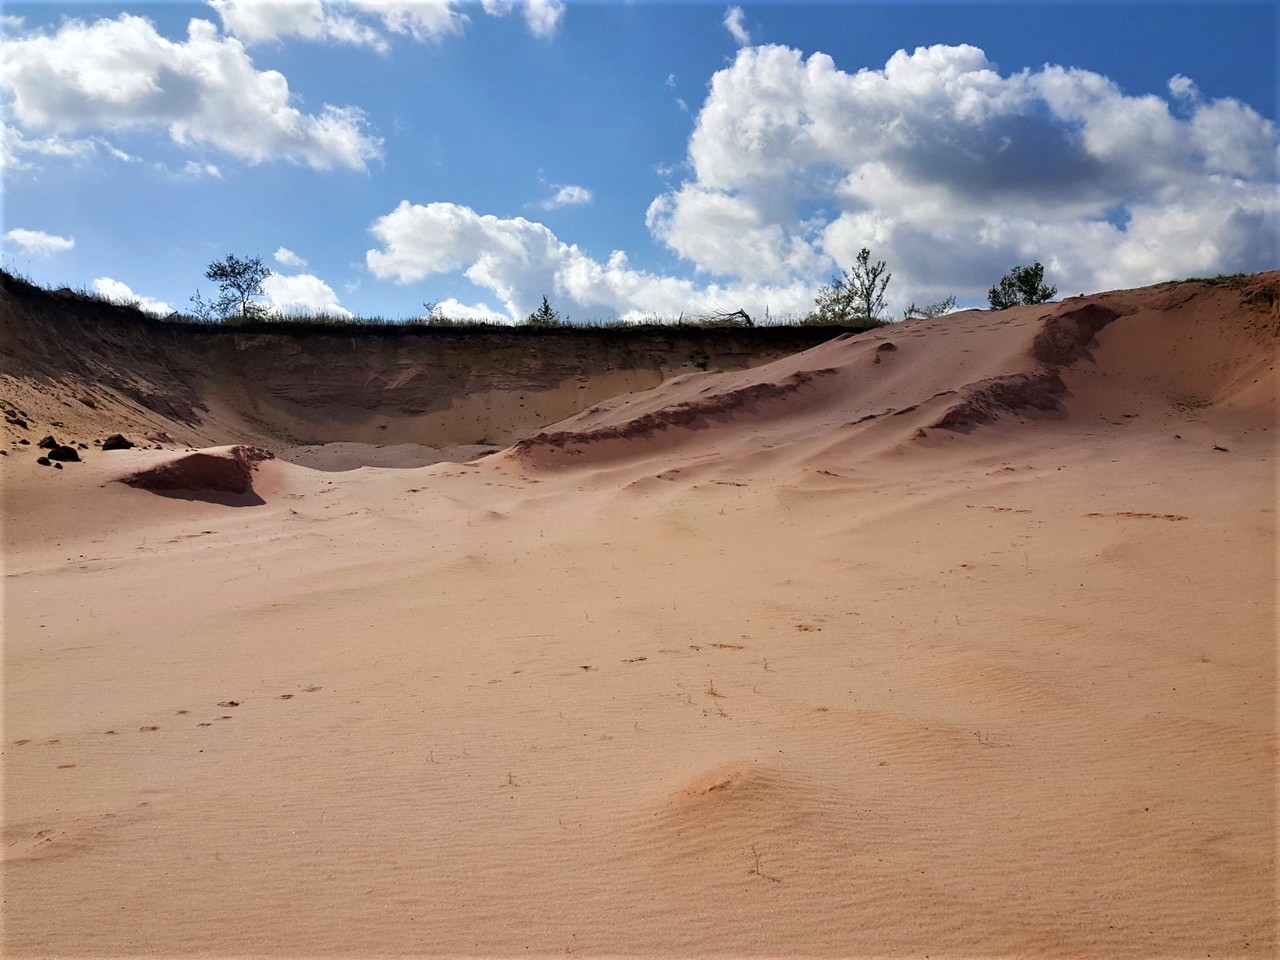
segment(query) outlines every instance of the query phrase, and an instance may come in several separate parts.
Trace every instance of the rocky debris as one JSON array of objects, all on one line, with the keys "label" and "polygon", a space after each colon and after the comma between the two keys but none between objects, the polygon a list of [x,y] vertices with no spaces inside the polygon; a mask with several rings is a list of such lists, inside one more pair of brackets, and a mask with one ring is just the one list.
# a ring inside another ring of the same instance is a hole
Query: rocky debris
[{"label": "rocky debris", "polygon": [[100,443],[103,451],[130,449],[134,447],[133,442],[129,440],[121,434],[116,433],[110,436]]},{"label": "rocky debris", "polygon": [[49,466],[52,462],[47,456],[42,456],[37,459],[37,464],[44,466]]},{"label": "rocky debris", "polygon": [[66,462],[79,462],[80,458],[77,451],[74,447],[58,445],[48,451],[47,455],[50,460]]},{"label": "rocky debris", "polygon": [[37,446],[42,449],[49,449],[51,450],[62,445],[51,435],[46,436],[38,442]]},{"label": "rocky debris", "polygon": [[11,416],[6,416],[6,422],[12,425],[17,426],[23,429],[28,429],[29,427],[28,422],[23,418]]}]

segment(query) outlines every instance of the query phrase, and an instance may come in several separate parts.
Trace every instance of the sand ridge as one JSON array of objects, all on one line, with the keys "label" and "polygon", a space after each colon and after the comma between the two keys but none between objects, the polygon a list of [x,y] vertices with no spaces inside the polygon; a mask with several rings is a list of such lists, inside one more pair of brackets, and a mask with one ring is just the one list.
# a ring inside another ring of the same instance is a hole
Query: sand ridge
[{"label": "sand ridge", "polygon": [[[1275,408],[1278,275],[1227,285],[1170,285],[999,313],[976,312],[840,339],[751,370],[685,374],[658,388],[610,398],[543,431],[571,437],[461,463],[318,470],[275,458],[253,472],[254,505],[168,497],[117,481],[190,454],[176,446],[92,454],[56,473],[15,452],[0,460],[5,489],[4,952],[6,956],[1154,957],[1275,955]],[[1051,407],[1025,406],[987,388],[1014,378],[1057,377]],[[939,425],[978,396],[993,416]]]}]

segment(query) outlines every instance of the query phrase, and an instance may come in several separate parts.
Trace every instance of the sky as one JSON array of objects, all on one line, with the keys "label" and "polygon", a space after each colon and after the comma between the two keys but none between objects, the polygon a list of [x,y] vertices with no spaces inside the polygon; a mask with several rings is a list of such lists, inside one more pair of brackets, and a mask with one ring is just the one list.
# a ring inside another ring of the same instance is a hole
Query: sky
[{"label": "sky", "polygon": [[91,290],[164,315],[217,292],[203,272],[224,256],[259,257],[273,272],[264,285],[269,307],[284,316],[312,313],[409,318],[427,313],[521,321],[544,297],[569,320],[669,318],[746,309],[755,319],[803,316],[819,288],[867,248],[890,268],[889,311],[957,296],[960,306],[985,306],[987,290],[1014,266],[1039,261],[1062,297],[1181,278],[1277,268],[1277,7],[1268,3],[578,3],[559,0],[213,0],[196,3],[4,3],[0,45],[0,163],[4,267],[48,286]]}]

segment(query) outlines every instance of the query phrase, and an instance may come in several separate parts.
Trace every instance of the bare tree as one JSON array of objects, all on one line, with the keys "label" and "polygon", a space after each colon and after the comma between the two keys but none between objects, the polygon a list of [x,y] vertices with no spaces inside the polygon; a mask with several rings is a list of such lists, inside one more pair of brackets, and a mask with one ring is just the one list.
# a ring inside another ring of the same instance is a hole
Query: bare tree
[{"label": "bare tree", "polygon": [[837,324],[841,325],[876,324],[883,322],[882,314],[885,308],[885,293],[892,275],[883,261],[872,262],[869,248],[864,247],[860,251],[852,268],[833,278],[831,283],[822,287],[815,301],[815,309],[805,321],[811,324]]}]

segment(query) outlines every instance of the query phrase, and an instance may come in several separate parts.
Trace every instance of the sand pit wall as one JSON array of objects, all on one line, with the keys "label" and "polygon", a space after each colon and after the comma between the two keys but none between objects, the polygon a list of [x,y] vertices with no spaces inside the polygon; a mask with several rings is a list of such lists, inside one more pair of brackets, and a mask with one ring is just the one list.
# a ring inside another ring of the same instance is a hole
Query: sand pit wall
[{"label": "sand pit wall", "polygon": [[339,443],[422,444],[437,448],[472,444],[505,445],[610,397],[652,387],[683,372],[742,370],[802,351],[840,334],[840,328],[670,328],[533,330],[522,328],[474,330],[402,326],[347,328],[305,324],[237,327],[170,323],[77,295],[47,292],[6,276],[0,300],[0,401],[39,409],[34,419],[60,422],[88,436],[117,432],[170,437],[174,443],[200,446],[246,442],[266,445]]}]

